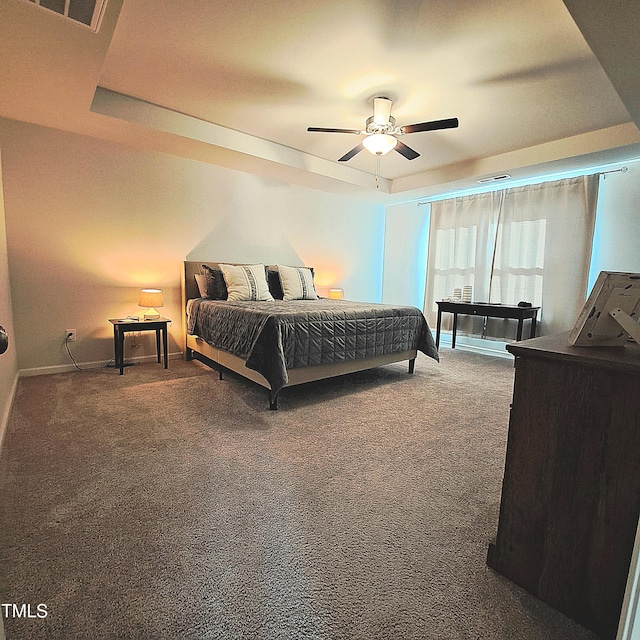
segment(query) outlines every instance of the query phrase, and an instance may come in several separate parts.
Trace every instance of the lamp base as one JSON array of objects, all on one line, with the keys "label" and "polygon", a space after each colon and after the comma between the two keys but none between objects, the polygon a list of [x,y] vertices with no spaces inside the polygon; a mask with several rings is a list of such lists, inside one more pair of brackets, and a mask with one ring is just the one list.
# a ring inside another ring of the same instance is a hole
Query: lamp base
[{"label": "lamp base", "polygon": [[160,318],[160,314],[157,310],[153,308],[149,308],[144,314],[144,320],[156,320]]}]

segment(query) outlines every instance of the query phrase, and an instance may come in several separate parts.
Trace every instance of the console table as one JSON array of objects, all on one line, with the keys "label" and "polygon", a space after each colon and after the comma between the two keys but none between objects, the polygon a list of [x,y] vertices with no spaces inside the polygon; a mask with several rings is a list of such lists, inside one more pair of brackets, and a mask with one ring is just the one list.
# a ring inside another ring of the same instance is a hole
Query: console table
[{"label": "console table", "polygon": [[438,347],[440,338],[442,312],[453,313],[452,348],[455,348],[458,314],[477,316],[514,319],[518,320],[517,337],[518,342],[522,339],[523,323],[525,319],[531,319],[530,338],[535,337],[537,314],[540,307],[494,304],[486,303],[466,302],[436,301],[438,308],[436,338],[436,347]]},{"label": "console table", "polygon": [[508,344],[506,349],[515,356],[515,373],[497,537],[489,547],[486,564],[542,600],[607,640],[615,640],[640,512],[640,466],[637,461],[640,438],[640,346],[630,343],[621,347],[570,347],[567,333]]}]

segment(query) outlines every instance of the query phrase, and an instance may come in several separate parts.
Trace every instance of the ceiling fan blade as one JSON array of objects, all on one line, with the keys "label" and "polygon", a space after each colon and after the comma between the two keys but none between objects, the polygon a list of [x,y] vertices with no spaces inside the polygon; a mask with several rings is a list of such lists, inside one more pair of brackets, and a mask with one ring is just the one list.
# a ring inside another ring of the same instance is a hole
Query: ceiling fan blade
[{"label": "ceiling fan blade", "polygon": [[337,161],[341,162],[345,162],[349,160],[355,156],[358,153],[364,149],[364,146],[361,144],[359,144],[343,156]]},{"label": "ceiling fan blade", "polygon": [[449,118],[451,119],[446,119],[415,124],[402,126],[400,129],[401,133],[405,134],[419,132],[455,128],[459,126],[459,122],[457,118]]},{"label": "ceiling fan blade", "polygon": [[329,128],[314,127],[310,127],[306,130],[309,132],[315,132],[336,133],[359,134],[362,132],[359,130],[351,129]]},{"label": "ceiling fan blade", "polygon": [[399,153],[409,160],[413,160],[420,156],[420,154],[405,144],[398,140],[397,145],[393,148]]}]

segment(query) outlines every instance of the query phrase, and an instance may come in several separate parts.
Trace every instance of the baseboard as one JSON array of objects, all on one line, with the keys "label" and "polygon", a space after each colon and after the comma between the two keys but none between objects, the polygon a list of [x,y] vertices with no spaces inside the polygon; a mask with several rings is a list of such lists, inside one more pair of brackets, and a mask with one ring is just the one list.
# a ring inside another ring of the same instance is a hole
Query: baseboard
[{"label": "baseboard", "polygon": [[[506,345],[511,343],[504,341],[492,340],[456,334],[456,349],[466,350],[502,358],[514,358],[506,349]],[[440,338],[440,346],[451,347],[451,332],[442,332]]]},{"label": "baseboard", "polygon": [[[103,368],[114,362],[113,359],[105,360],[85,362],[78,362],[78,367],[72,364],[57,365],[24,369],[21,369],[18,374],[21,377],[27,377],[70,372],[80,370]],[[125,358],[127,363],[157,362],[157,355],[147,355],[149,356],[129,357]],[[183,359],[183,352],[174,352],[169,354],[169,360],[176,359]]]},{"label": "baseboard", "polygon": [[[2,451],[2,447],[6,430],[13,403],[17,390],[19,375],[16,375],[13,382],[12,386],[2,417],[0,424],[0,452]],[[1,640],[2,636],[0,636],[0,640]]]}]

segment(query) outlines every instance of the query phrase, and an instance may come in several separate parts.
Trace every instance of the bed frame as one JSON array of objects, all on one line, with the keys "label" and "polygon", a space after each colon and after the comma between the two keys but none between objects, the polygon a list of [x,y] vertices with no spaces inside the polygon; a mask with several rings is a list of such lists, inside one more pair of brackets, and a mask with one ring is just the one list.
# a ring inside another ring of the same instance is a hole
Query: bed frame
[{"label": "bed frame", "polygon": [[[184,356],[187,361],[199,355],[205,358],[206,364],[212,362],[218,365],[219,378],[222,379],[224,369],[230,370],[254,382],[271,391],[269,382],[259,373],[246,367],[244,360],[209,344],[200,337],[187,334],[186,328],[187,322],[186,311],[187,301],[199,297],[199,293],[194,275],[200,273],[202,263],[218,269],[219,262],[184,261],[182,271],[182,318],[183,334],[185,338]],[[408,361],[409,373],[413,374],[417,350],[411,350],[382,356],[322,365],[317,365],[287,370],[288,380],[285,388],[305,383],[365,370],[397,362]],[[269,408],[273,410],[277,409],[277,394],[272,398],[269,392]]]}]

